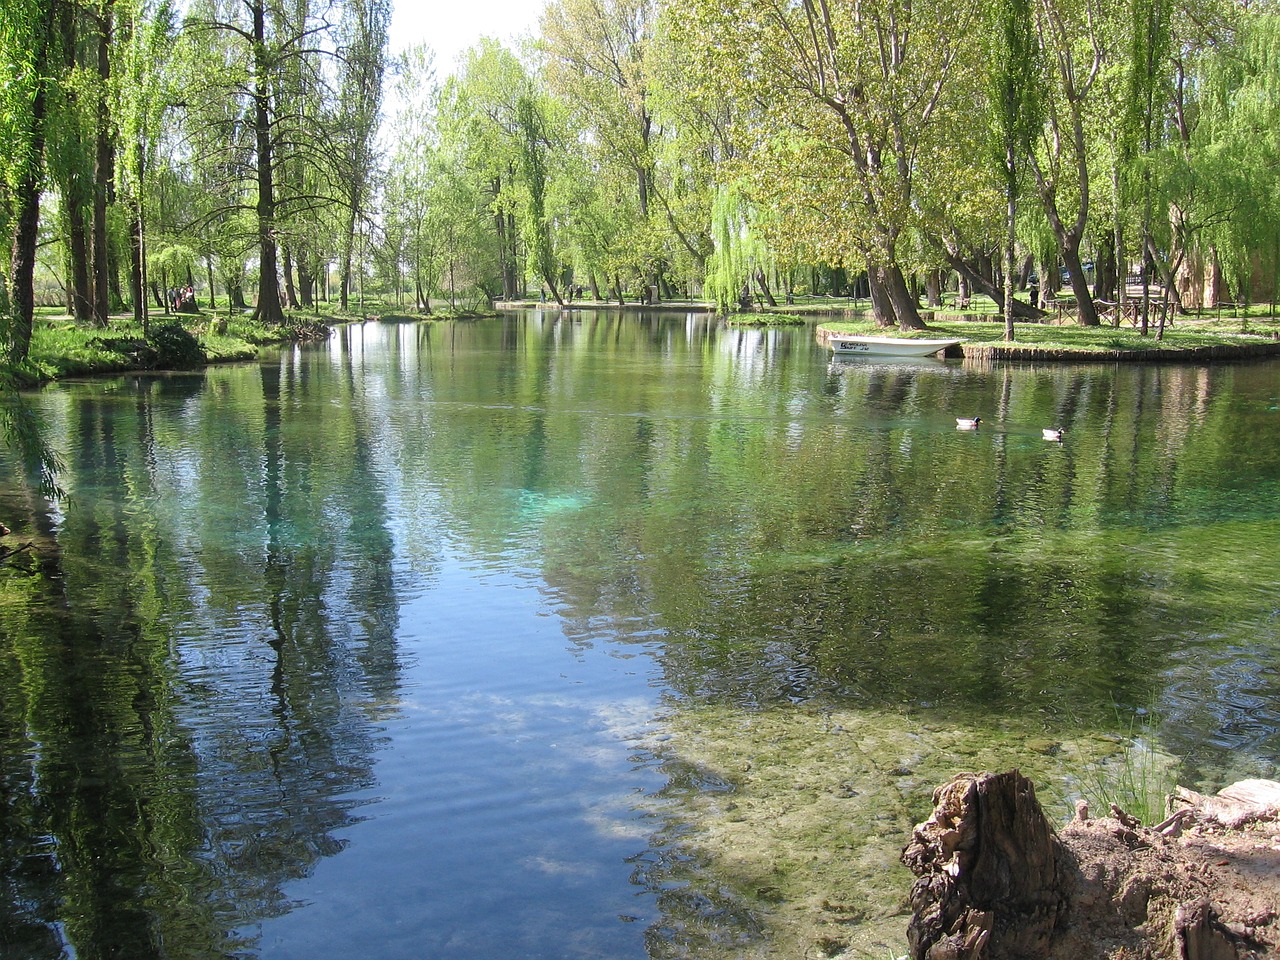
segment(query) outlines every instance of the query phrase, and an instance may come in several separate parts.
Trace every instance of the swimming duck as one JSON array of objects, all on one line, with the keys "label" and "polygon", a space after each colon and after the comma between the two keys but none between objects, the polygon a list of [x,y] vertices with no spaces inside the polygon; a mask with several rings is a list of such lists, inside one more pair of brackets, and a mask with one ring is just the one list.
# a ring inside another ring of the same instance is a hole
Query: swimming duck
[{"label": "swimming duck", "polygon": [[976,429],[982,422],[981,416],[972,418],[956,418],[956,428],[962,430],[969,430]]},{"label": "swimming duck", "polygon": [[1065,432],[1065,428],[1045,428],[1041,430],[1044,440],[1062,442]]}]

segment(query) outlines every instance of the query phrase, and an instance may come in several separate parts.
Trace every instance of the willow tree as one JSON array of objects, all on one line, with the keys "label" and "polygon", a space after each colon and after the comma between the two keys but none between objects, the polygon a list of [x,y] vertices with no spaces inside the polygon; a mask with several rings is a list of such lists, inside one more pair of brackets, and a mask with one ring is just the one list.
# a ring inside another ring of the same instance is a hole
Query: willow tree
[{"label": "willow tree", "polygon": [[[711,235],[713,250],[707,262],[706,287],[720,314],[728,314],[749,300],[751,283],[758,278],[763,281],[770,251],[753,222],[750,204],[746,201],[737,185],[731,184],[717,189],[711,215]],[[768,293],[768,286],[762,282],[762,292]]]},{"label": "willow tree", "polygon": [[[1273,303],[1280,295],[1280,6],[1273,2],[1256,4],[1238,13],[1235,44],[1209,47],[1187,85],[1195,94],[1187,111],[1196,121],[1189,133],[1188,177],[1195,185],[1199,210],[1193,219],[1200,228],[1194,241],[1200,260],[1219,265],[1240,301],[1251,297],[1251,285],[1259,281],[1270,286]],[[1184,190],[1176,212],[1186,234],[1192,233],[1185,225],[1191,218],[1189,191]]]},{"label": "willow tree", "polygon": [[924,327],[904,266],[904,243],[916,217],[915,191],[918,174],[944,148],[947,126],[965,121],[950,96],[949,79],[962,53],[972,45],[974,9],[933,0],[869,0],[856,4],[830,4],[809,0],[676,0],[686,54],[708,93],[745,106],[740,119],[745,156],[740,167],[758,204],[777,211],[792,231],[803,231],[820,257],[832,263],[866,265],[876,322],[906,330]]}]

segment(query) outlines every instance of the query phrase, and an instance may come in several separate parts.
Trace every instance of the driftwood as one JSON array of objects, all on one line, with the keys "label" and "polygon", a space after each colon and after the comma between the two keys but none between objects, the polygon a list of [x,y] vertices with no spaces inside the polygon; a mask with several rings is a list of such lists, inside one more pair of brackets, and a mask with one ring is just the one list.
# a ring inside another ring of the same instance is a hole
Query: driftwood
[{"label": "driftwood", "polygon": [[1109,816],[1091,819],[1086,803],[1077,804],[1077,818],[1057,832],[1047,822],[1030,781],[1013,771],[1002,774],[961,774],[935,791],[933,816],[918,827],[901,857],[918,877],[912,888],[908,940],[913,960],[1092,960],[1251,960],[1280,954],[1280,782],[1245,780],[1210,798],[1182,789],[1170,799],[1171,817],[1150,829],[1113,805]]}]

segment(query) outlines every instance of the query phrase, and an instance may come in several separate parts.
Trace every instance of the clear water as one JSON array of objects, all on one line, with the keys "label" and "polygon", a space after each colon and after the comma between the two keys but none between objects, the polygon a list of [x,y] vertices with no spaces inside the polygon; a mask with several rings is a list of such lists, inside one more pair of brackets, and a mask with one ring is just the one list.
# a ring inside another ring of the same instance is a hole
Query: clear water
[{"label": "clear water", "polygon": [[[328,343],[202,373],[58,384],[33,397],[66,461],[70,501],[54,509],[34,499],[6,458],[0,516],[31,549],[0,571],[1,957],[522,958],[698,956],[703,944],[765,935],[708,864],[698,891],[681,872],[681,795],[733,788],[673,762],[662,746],[680,712],[713,703],[744,714],[818,702],[943,717],[974,734],[1009,721],[1045,730],[1110,731],[1146,714],[1198,783],[1273,771],[1280,741],[1280,379],[1275,365],[977,368],[954,362],[832,362],[807,330],[728,330],[698,316],[578,312],[442,325],[370,324],[338,330]],[[955,416],[983,416],[978,432],[956,431]],[[1062,425],[1066,442],[1045,443],[1041,428]]]}]

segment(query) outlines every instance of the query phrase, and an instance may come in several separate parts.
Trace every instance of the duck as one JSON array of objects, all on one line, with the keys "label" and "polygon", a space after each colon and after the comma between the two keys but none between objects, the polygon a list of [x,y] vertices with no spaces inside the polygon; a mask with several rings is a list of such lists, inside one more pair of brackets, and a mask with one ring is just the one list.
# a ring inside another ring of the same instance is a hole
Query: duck
[{"label": "duck", "polygon": [[1066,431],[1065,428],[1042,428],[1042,434],[1043,438],[1048,441],[1062,442]]},{"label": "duck", "polygon": [[983,422],[981,417],[963,418],[956,418],[956,428],[962,430],[970,430],[975,429]]}]

